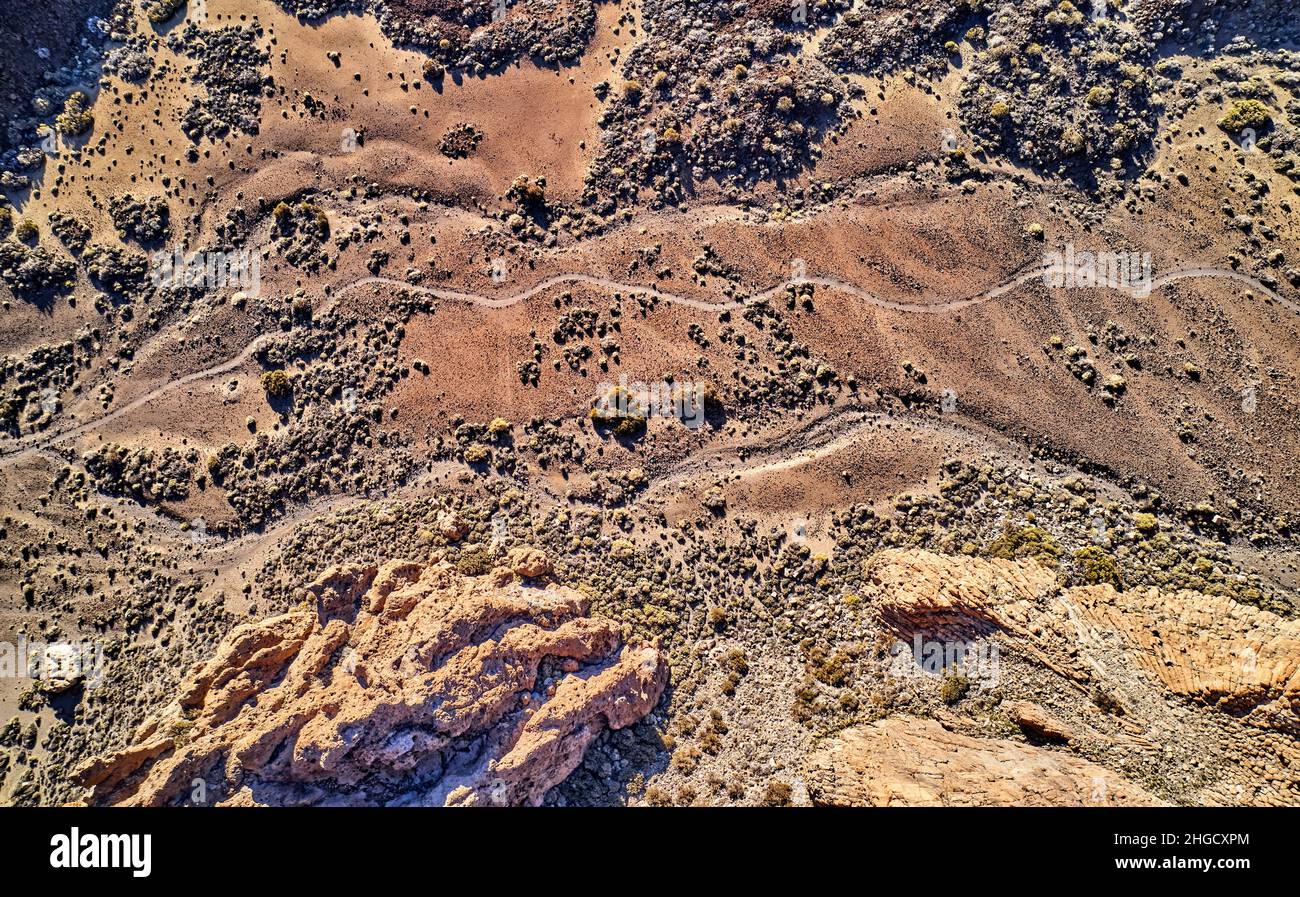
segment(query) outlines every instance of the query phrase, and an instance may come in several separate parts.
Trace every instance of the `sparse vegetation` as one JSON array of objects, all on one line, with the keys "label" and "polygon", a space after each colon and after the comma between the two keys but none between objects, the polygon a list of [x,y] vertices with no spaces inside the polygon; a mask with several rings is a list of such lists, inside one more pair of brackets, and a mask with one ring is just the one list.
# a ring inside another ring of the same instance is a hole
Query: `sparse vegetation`
[{"label": "sparse vegetation", "polygon": [[262,387],[268,396],[275,398],[286,397],[292,393],[292,382],[286,371],[279,369],[264,372],[261,376],[260,380]]},{"label": "sparse vegetation", "polygon": [[89,110],[89,99],[82,91],[73,91],[65,100],[62,112],[58,115],[55,121],[55,126],[60,133],[70,137],[85,134],[93,125],[93,116]]},{"label": "sparse vegetation", "polygon": [[[53,640],[92,635],[112,650],[102,689],[31,688],[0,735],[0,786],[10,803],[69,803],[83,796],[67,772],[144,730],[168,734],[182,753],[204,746],[205,709],[145,730],[145,721],[186,691],[179,684],[236,624],[281,618],[351,626],[359,592],[321,574],[344,566],[411,647],[397,663],[368,667],[353,640],[325,648],[308,680],[366,689],[349,713],[424,669],[436,676],[490,667],[511,748],[527,755],[550,700],[574,721],[609,679],[648,695],[646,651],[663,657],[668,685],[645,715],[582,741],[578,767],[536,799],[548,804],[770,805],[834,802],[833,764],[810,757],[917,725],[991,759],[1032,754],[1053,767],[1040,794],[1070,794],[1068,768],[1083,757],[1170,804],[1293,798],[1270,655],[1300,604],[1282,570],[1295,547],[1290,388],[1296,378],[1289,306],[1300,283],[1293,223],[1300,158],[1299,76],[1260,4],[1127,6],[1121,18],[1089,17],[1086,5],[920,0],[910,6],[825,0],[792,24],[788,4],[597,5],[514,3],[500,22],[485,9],[394,0],[373,8],[320,0],[276,0],[289,16],[181,18],[182,0],[145,3],[153,28],[113,12],[101,76],[61,44],[38,79],[16,70],[0,178],[0,306],[11,327],[0,367],[0,427],[10,499],[0,531],[9,559],[0,575],[16,630]],[[1130,244],[1167,269],[1196,262],[1232,272],[1131,299],[1107,285],[1068,290],[1036,279],[1045,252]],[[423,799],[446,766],[411,764],[434,728],[449,766],[459,739],[422,720],[357,744],[359,800]],[[246,251],[261,263],[262,286],[151,285],[164,242],[210,254]],[[439,600],[412,612],[409,596],[472,576],[473,613],[438,634],[470,646],[447,657],[417,627],[446,619]],[[275,788],[251,762],[213,800],[333,800],[325,778]],[[375,17],[379,32],[333,49],[293,32],[338,12]],[[1005,648],[1003,675],[990,683],[963,646]],[[594,706],[596,728],[623,712],[613,697]],[[864,771],[876,786],[921,765]],[[981,787],[1016,787],[1015,775],[986,775]],[[522,107],[475,107],[475,97],[501,97]]]},{"label": "sparse vegetation", "polygon": [[1048,565],[1055,565],[1063,552],[1057,540],[1038,526],[1026,526],[1009,526],[987,546],[984,553],[989,557],[1007,559],[1032,559]]},{"label": "sparse vegetation", "polygon": [[170,233],[168,204],[160,197],[150,197],[139,199],[127,193],[109,200],[109,214],[122,240],[132,239],[144,245],[153,245],[165,239]]},{"label": "sparse vegetation", "polygon": [[1218,122],[1218,127],[1225,132],[1237,134],[1249,127],[1260,132],[1272,124],[1272,117],[1267,107],[1259,101],[1254,99],[1235,100]]}]

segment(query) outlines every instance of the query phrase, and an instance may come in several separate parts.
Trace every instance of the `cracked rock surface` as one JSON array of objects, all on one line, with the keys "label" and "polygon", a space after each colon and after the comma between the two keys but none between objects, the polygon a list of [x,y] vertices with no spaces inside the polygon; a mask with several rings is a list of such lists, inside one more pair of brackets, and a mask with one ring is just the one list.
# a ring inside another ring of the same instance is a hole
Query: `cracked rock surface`
[{"label": "cracked rock surface", "polygon": [[1002,739],[980,739],[945,730],[937,721],[895,716],[873,724],[846,730],[809,758],[807,774],[809,792],[815,803],[851,806],[968,806],[1159,805],[1159,801],[1141,788],[1110,771],[1077,756]]}]

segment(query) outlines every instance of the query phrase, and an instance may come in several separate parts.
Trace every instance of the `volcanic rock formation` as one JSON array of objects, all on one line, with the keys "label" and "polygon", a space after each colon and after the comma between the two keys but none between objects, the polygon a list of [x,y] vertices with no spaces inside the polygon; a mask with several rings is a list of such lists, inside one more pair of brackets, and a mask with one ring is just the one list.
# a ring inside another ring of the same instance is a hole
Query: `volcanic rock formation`
[{"label": "volcanic rock formation", "polygon": [[655,706],[666,684],[667,663],[654,646],[621,646],[617,628],[609,621],[588,617],[585,597],[561,585],[533,586],[498,576],[463,577],[447,566],[395,561],[382,566],[350,565],[330,570],[304,591],[301,609],[234,628],[212,659],[191,674],[170,710],[142,725],[129,746],[76,772],[93,804],[162,805],[191,801],[196,779],[220,804],[413,804],[418,805],[535,804],[580,763],[587,745],[604,730],[632,725]]}]

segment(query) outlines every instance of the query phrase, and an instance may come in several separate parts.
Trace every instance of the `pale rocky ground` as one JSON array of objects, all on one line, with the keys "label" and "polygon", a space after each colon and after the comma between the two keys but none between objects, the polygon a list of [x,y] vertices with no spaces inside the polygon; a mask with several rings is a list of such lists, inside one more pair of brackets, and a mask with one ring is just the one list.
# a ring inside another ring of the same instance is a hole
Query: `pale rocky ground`
[{"label": "pale rocky ground", "polygon": [[[1036,563],[947,557],[926,552],[887,550],[873,558],[868,578],[877,592],[882,616],[905,637],[913,628],[957,638],[993,633],[1008,651],[1031,657],[1081,690],[1101,689],[1124,708],[1120,739],[1148,740],[1169,696],[1191,698],[1238,724],[1259,728],[1261,735],[1235,743],[1274,772],[1261,782],[1249,773],[1226,776],[1200,795],[1201,802],[1292,804],[1300,793],[1295,738],[1300,717],[1300,624],[1226,600],[1189,591],[1171,593],[1152,588],[1117,591],[1108,585],[1060,589],[1053,574]],[[1081,803],[1089,774],[1105,778],[1104,800],[1147,802],[1152,798],[1130,783],[1112,781],[1100,768],[996,739],[966,758],[967,748],[979,748],[978,742],[945,732],[935,722],[890,720],[891,724],[847,731],[810,763],[810,773],[833,803],[860,792],[870,803]],[[1005,702],[999,708],[1025,733],[1041,741],[1071,744],[1101,737],[1084,722],[1078,731],[1030,702]],[[942,783],[934,783],[935,770],[943,770]],[[1033,770],[1050,773],[1040,781]]]},{"label": "pale rocky ground", "polygon": [[844,731],[808,758],[807,789],[817,803],[834,806],[1155,806],[1161,803],[1151,795],[1108,770],[1073,755],[1036,748],[1005,739],[974,738],[951,732],[935,721],[897,717]]}]

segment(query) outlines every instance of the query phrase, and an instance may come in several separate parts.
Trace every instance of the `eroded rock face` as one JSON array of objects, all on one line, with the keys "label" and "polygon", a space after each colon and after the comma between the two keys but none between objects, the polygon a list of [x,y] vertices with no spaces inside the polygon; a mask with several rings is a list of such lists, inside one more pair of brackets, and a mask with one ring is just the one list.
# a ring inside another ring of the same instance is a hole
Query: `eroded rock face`
[{"label": "eroded rock face", "polygon": [[[1300,675],[1300,623],[1226,598],[1189,591],[1165,592],[1152,588],[1062,587],[1053,571],[1034,562],[942,555],[920,550],[883,550],[872,557],[865,570],[869,585],[862,591],[883,623],[902,640],[988,640],[1010,662],[1040,666],[1055,673],[1061,693],[1052,703],[1068,713],[1060,718],[1035,701],[1052,693],[1011,680],[998,683],[1007,690],[997,715],[1020,730],[1027,744],[994,725],[980,731],[954,723],[931,749],[916,741],[916,762],[852,759],[885,743],[908,744],[917,723],[897,723],[847,737],[845,746],[824,746],[819,762],[824,791],[836,800],[967,802],[1078,802],[1079,793],[1063,779],[1086,745],[1097,762],[1115,769],[1141,770],[1166,733],[1192,725],[1230,760],[1183,799],[1200,804],[1292,805],[1300,794]],[[1018,772],[1008,779],[1007,764],[1023,769],[1028,749],[1047,780],[1029,787]],[[950,749],[961,738],[979,762],[959,758]],[[883,784],[861,784],[862,777],[880,777]]]},{"label": "eroded rock face", "polygon": [[809,794],[817,804],[849,806],[1156,806],[1160,802],[1142,788],[1093,763],[1063,751],[1042,748],[1005,739],[976,738],[949,731],[933,720],[901,716],[846,730],[828,740],[808,758],[805,774]]},{"label": "eroded rock face", "polygon": [[1221,597],[1186,591],[1166,593],[1152,587],[1118,592],[1107,585],[1070,589],[1067,597],[1074,602],[1086,626],[1097,632],[1120,632],[1135,663],[1173,693],[1199,699],[1258,726],[1300,734],[1300,623]]},{"label": "eroded rock face", "polygon": [[1300,623],[1228,599],[1189,591],[1167,593],[1151,587],[1117,591],[1109,585],[1060,589],[1053,572],[1033,562],[946,556],[924,551],[884,550],[874,557],[867,575],[877,592],[881,617],[900,632],[924,631],[958,637],[999,634],[1044,665],[1082,684],[1114,676],[1106,661],[1117,657],[1141,670],[1169,692],[1215,706],[1255,726],[1300,734]]},{"label": "eroded rock face", "polygon": [[93,804],[162,805],[190,800],[197,779],[216,802],[227,804],[388,804],[445,805],[536,803],[580,763],[587,746],[602,730],[632,725],[655,706],[666,684],[667,662],[654,646],[622,646],[614,623],[586,616],[586,598],[555,583],[542,587],[460,576],[447,566],[392,562],[381,567],[354,565],[333,569],[305,590],[302,609],[233,629],[213,658],[192,674],[168,711],[143,725],[126,749],[86,765],[75,773]]}]

